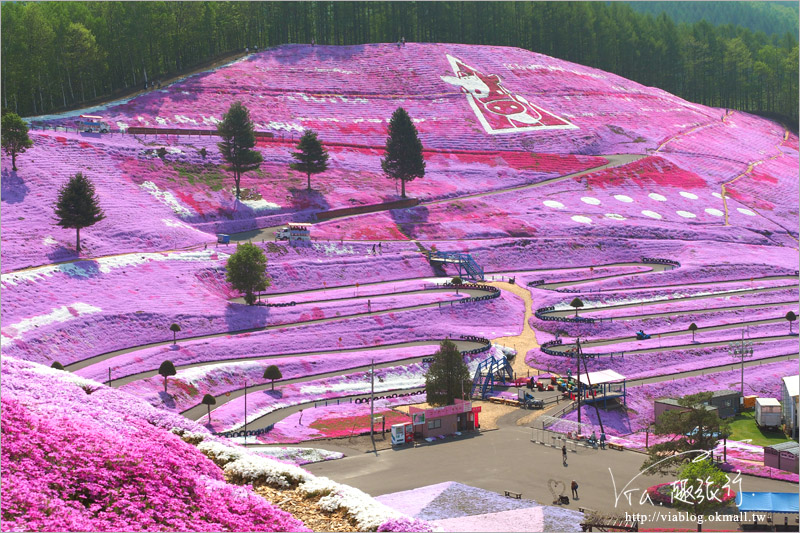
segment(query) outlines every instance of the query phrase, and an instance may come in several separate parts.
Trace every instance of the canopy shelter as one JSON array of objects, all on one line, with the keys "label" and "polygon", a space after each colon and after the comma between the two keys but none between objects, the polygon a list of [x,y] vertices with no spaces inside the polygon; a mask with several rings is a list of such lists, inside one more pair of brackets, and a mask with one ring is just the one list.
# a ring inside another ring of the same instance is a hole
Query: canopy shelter
[{"label": "canopy shelter", "polygon": [[789,513],[794,514],[800,512],[797,493],[759,492],[741,492],[736,499],[738,508],[740,512],[756,512]]},{"label": "canopy shelter", "polygon": [[581,398],[584,403],[590,403],[603,400],[603,408],[607,408],[607,402],[609,399],[622,398],[624,404],[626,401],[626,377],[610,369],[605,370],[586,373],[582,373],[578,376],[578,380],[582,394]]}]

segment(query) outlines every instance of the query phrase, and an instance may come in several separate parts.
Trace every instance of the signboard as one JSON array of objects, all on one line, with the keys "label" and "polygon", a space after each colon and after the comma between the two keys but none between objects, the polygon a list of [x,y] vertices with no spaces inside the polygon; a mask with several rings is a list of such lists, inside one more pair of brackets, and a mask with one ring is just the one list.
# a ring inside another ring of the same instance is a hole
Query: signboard
[{"label": "signboard", "polygon": [[419,413],[414,413],[412,416],[413,425],[424,425],[425,423],[425,412],[421,412]]}]

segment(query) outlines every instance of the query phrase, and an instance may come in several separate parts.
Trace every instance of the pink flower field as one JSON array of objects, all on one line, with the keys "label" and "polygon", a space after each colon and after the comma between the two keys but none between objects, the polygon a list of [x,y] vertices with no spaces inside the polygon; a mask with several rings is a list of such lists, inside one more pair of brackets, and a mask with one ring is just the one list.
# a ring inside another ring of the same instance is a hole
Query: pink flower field
[{"label": "pink flower field", "polygon": [[[611,439],[637,449],[653,416],[653,399],[739,387],[739,369],[717,368],[733,363],[727,344],[746,332],[754,342],[754,365],[746,368],[745,394],[779,398],[781,377],[797,373],[798,337],[790,336],[786,313],[798,309],[798,137],[774,122],[738,111],[706,107],[596,69],[515,48],[431,43],[340,46],[287,45],[269,49],[129,99],[31,120],[34,146],[17,158],[18,172],[2,154],[2,272],[3,530],[306,530],[302,522],[257,495],[250,486],[269,478],[310,494],[327,512],[342,507],[361,530],[452,531],[579,530],[582,514],[451,482],[379,498],[307,473],[296,465],[342,457],[327,450],[261,446],[253,453],[214,433],[234,431],[248,430],[273,428],[257,437],[260,445],[282,445],[333,439],[338,446],[369,429],[370,363],[375,362],[376,413],[390,424],[408,420],[396,406],[421,402],[429,361],[443,339],[457,340],[464,355],[471,377],[483,359],[504,355],[504,346],[524,346],[513,370],[574,371],[575,359],[541,351],[557,334],[566,346],[582,338],[589,370],[612,369],[636,381],[628,390],[627,409],[602,414]],[[130,133],[132,127],[213,129],[236,99],[248,106],[257,131],[271,133],[256,144],[265,162],[242,177],[243,196],[237,200],[215,137]],[[405,184],[415,207],[334,216],[323,212],[400,200],[399,187],[381,169],[390,116],[400,106],[410,113],[424,148],[425,175]],[[53,210],[61,184],[80,171],[93,181],[106,219],[81,231],[82,255],[75,252],[75,230],[57,227]],[[226,280],[227,262],[239,239],[251,239],[265,254],[270,284],[253,307]],[[428,263],[430,251],[468,253],[485,274],[485,282],[514,281],[496,291],[436,286],[466,273],[453,263]],[[329,168],[311,179],[288,168],[301,133],[314,129],[330,153]],[[763,449],[730,442],[728,467],[750,474],[797,481],[797,476],[763,468]],[[290,222],[312,222],[311,241],[295,244],[267,240],[260,231]],[[114,132],[102,135],[64,131],[83,112],[101,113]],[[491,88],[516,103],[511,115],[485,102]],[[167,359],[177,367],[166,383],[157,370]],[[283,374],[274,384],[262,374],[273,363]],[[581,421],[597,425],[594,408],[584,408]],[[231,245],[217,244],[216,233],[234,234]],[[578,322],[571,303],[577,297],[584,303]],[[575,411],[559,423],[574,429]],[[210,410],[201,401],[207,393],[216,399]],[[181,326],[174,346],[170,324]],[[67,372],[47,368],[57,360]],[[694,345],[688,326],[698,325]],[[637,341],[638,329],[653,337]]]}]

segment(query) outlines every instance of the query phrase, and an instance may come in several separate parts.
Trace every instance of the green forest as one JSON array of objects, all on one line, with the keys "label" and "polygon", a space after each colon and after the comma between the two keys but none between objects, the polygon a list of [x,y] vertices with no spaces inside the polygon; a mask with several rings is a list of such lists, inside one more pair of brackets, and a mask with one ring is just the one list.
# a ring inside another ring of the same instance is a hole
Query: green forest
[{"label": "green forest", "polygon": [[798,42],[796,33],[770,34],[731,24],[715,26],[706,21],[679,24],[665,14],[640,13],[624,2],[573,2],[3,2],[2,7],[2,105],[24,116],[48,113],[106,97],[118,96],[151,80],[178,73],[246,47],[269,47],[287,43],[350,44],[397,41],[442,42],[514,46],[610,71],[649,86],[655,86],[697,103],[761,113],[795,124],[798,119]]}]

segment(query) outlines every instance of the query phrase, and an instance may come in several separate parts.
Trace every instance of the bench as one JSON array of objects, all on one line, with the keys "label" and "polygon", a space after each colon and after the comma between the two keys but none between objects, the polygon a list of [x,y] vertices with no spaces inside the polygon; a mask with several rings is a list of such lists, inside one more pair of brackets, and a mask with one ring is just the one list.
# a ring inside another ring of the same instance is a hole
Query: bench
[{"label": "bench", "polygon": [[624,450],[624,447],[618,444],[608,443],[607,444],[608,448],[617,450],[622,451]]},{"label": "bench", "polygon": [[518,499],[521,499],[521,493],[505,490],[504,492],[506,497]]}]

